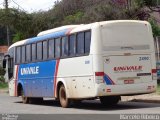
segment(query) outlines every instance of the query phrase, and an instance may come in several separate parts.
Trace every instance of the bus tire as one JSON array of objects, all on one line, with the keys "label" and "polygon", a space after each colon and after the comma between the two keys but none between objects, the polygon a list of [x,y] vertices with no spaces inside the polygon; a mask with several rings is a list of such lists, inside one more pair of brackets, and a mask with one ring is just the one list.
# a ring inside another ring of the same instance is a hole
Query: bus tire
[{"label": "bus tire", "polygon": [[25,104],[29,103],[29,97],[26,97],[24,94],[24,92],[23,87],[21,90],[22,102]]},{"label": "bus tire", "polygon": [[118,103],[121,98],[120,96],[102,96],[101,98],[100,96],[100,100],[103,105],[108,106],[116,105]]},{"label": "bus tire", "polygon": [[66,90],[63,84],[60,86],[59,93],[59,99],[60,103],[63,108],[66,108],[70,106],[70,101],[67,97],[66,92]]}]

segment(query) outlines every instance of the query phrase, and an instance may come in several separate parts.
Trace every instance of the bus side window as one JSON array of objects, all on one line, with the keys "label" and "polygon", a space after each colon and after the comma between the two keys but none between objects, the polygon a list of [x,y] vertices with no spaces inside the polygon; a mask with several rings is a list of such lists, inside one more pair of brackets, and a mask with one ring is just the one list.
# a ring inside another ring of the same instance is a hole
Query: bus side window
[{"label": "bus side window", "polygon": [[79,55],[83,55],[84,53],[84,32],[81,32],[77,34],[77,54]]},{"label": "bus side window", "polygon": [[91,37],[91,33],[92,32],[89,31],[85,32],[85,54],[89,54],[90,50]]},{"label": "bus side window", "polygon": [[68,55],[68,37],[62,37],[62,57],[67,57]]},{"label": "bus side window", "polygon": [[22,63],[25,63],[26,59],[26,46],[22,46]]},{"label": "bus side window", "polygon": [[61,46],[61,38],[57,38],[56,40],[55,38],[55,56],[56,58],[60,58],[61,54],[61,48],[60,50]]},{"label": "bus side window", "polygon": [[16,50],[16,64],[20,64],[21,60],[21,47],[17,47]]},{"label": "bus side window", "polygon": [[75,56],[76,50],[76,36],[74,35],[70,35],[69,38],[69,56]]},{"label": "bus side window", "polygon": [[47,51],[48,48],[47,41],[43,41],[43,60],[46,60],[48,57],[48,51],[47,53],[48,49]]},{"label": "bus side window", "polygon": [[42,42],[38,42],[37,45],[37,53],[36,51],[37,55],[37,60],[41,61],[42,59]]},{"label": "bus side window", "polygon": [[32,61],[33,63],[36,59],[36,44],[32,44],[32,51],[31,49],[32,53]]},{"label": "bus side window", "polygon": [[26,61],[29,62],[31,61],[31,45],[27,45],[26,48]]},{"label": "bus side window", "polygon": [[54,58],[54,52],[55,54],[54,45],[54,39],[50,40],[49,41],[49,58]]}]

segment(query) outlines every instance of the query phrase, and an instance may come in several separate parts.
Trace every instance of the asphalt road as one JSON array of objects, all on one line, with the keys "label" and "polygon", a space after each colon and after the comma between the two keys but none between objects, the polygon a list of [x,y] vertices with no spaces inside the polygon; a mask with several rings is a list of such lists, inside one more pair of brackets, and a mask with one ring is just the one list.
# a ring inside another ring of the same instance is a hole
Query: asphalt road
[{"label": "asphalt road", "polygon": [[58,102],[51,100],[45,100],[43,103],[39,104],[23,104],[20,97],[9,97],[9,95],[7,94],[1,93],[0,96],[0,114],[140,114],[138,113],[147,114],[160,114],[160,104],[153,103],[149,103],[131,102],[121,102],[117,105],[113,107],[108,108],[103,106],[98,100],[83,101],[81,104],[72,106],[71,108],[61,108]]}]

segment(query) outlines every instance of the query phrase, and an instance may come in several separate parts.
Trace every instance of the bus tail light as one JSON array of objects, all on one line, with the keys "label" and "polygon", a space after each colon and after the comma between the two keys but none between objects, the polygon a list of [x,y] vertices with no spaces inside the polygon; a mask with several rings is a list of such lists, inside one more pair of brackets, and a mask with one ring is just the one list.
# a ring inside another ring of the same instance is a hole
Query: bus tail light
[{"label": "bus tail light", "polygon": [[152,69],[152,78],[153,80],[157,80],[157,69]]},{"label": "bus tail light", "polygon": [[104,72],[95,72],[95,76],[104,76]]},{"label": "bus tail light", "polygon": [[104,83],[104,72],[95,72],[95,80],[97,84]]}]

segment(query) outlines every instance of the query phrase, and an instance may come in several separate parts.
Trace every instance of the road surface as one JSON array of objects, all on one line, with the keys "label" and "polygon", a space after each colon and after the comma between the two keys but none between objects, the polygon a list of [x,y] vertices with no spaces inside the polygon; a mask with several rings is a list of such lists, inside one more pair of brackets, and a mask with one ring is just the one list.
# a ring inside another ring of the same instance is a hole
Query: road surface
[{"label": "road surface", "polygon": [[108,107],[110,108],[105,107],[97,100],[84,101],[80,104],[79,105],[75,105],[69,108],[61,108],[58,102],[51,100],[45,100],[43,103],[39,104],[23,104],[20,97],[9,97],[9,95],[5,93],[1,93],[0,96],[0,113],[3,114],[134,114],[132,113],[137,114],[141,113],[144,114],[160,114],[160,104],[156,103],[151,103],[133,102],[121,102],[117,105],[113,107]]}]

